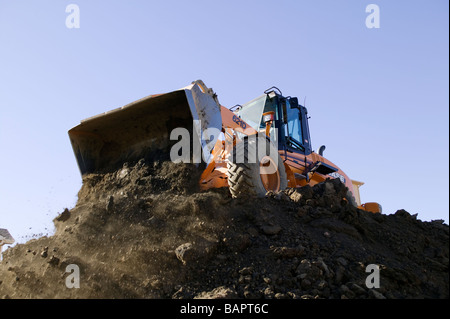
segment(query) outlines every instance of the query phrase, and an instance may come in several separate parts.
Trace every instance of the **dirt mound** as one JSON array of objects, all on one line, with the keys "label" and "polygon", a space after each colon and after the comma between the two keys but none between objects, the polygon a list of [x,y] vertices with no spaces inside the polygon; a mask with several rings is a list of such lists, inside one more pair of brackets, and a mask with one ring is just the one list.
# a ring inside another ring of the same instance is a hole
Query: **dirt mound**
[{"label": "dirt mound", "polygon": [[[0,298],[449,298],[449,227],[441,222],[423,222],[402,209],[391,215],[372,214],[356,209],[344,199],[347,190],[339,180],[330,180],[312,187],[305,187],[268,195],[263,199],[232,199],[227,189],[221,189],[199,192],[197,186],[199,172],[194,165],[155,162],[148,165],[142,160],[132,167],[125,166],[112,173],[92,174],[85,177],[75,208],[62,212],[54,221],[57,230],[53,236],[34,239],[24,244],[19,244],[7,250],[0,265]],[[365,281],[371,273],[366,271],[372,263],[379,267],[379,288],[368,288]],[[79,288],[69,288],[67,282],[74,264],[79,270]]]}]

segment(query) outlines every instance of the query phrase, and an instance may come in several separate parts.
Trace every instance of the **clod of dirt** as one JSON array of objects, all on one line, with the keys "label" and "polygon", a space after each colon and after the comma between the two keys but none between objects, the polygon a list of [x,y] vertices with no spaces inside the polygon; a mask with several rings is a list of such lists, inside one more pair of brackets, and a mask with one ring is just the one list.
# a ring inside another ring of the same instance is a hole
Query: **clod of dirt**
[{"label": "clod of dirt", "polygon": [[[75,208],[65,210],[54,220],[56,231],[53,236],[34,239],[6,250],[0,265],[0,298],[289,298],[296,299],[329,298],[347,299],[360,298],[449,298],[449,227],[440,221],[424,222],[402,209],[391,215],[373,214],[357,209],[344,200],[348,189],[338,180],[330,180],[317,185],[268,194],[264,199],[232,199],[226,188],[200,192],[197,183],[201,171],[194,165],[159,162],[146,163],[142,160],[134,165],[126,165],[113,172],[85,175]],[[366,284],[368,265],[376,264],[379,270],[380,288],[369,288]],[[81,288],[75,288],[66,282],[77,276]]]}]

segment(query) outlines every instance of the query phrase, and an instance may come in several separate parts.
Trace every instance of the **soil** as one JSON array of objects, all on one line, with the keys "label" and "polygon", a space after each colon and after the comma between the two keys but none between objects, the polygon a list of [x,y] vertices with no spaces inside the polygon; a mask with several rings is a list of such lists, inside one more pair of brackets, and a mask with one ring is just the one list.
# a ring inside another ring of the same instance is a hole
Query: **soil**
[{"label": "soil", "polygon": [[[317,185],[267,194],[265,198],[232,199],[227,188],[199,192],[197,184],[200,172],[194,165],[158,161],[149,163],[142,160],[134,165],[126,165],[113,172],[85,175],[75,208],[64,210],[54,221],[56,230],[54,235],[31,240],[5,250],[0,267],[0,298],[256,298],[297,299],[330,298],[334,299],[449,298],[449,227],[441,221],[424,222],[402,209],[390,215],[374,214],[355,208],[344,199],[348,189],[338,180],[329,180]],[[74,273],[73,264],[79,269],[79,288],[70,287]],[[365,282],[374,274],[373,267],[379,270],[379,288],[371,286],[376,280]]]}]

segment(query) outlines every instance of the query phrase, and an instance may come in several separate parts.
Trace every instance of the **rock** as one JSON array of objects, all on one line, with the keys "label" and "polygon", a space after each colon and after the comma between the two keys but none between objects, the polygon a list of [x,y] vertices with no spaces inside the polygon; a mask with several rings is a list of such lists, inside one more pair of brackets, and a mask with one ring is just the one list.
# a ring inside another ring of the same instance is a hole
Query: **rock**
[{"label": "rock", "polygon": [[253,267],[246,267],[242,268],[239,272],[240,274],[245,276],[250,275],[253,273]]},{"label": "rock", "polygon": [[60,260],[60,259],[56,257],[53,254],[52,257],[47,261],[50,265],[55,266],[57,266],[59,264]]},{"label": "rock", "polygon": [[43,250],[40,255],[42,256],[40,257],[46,258],[48,255],[48,247],[44,247]]},{"label": "rock", "polygon": [[303,259],[300,263],[296,269],[296,273],[302,280],[306,278],[311,279],[309,280],[314,281],[323,276],[324,271],[320,268],[322,267],[321,262],[311,262],[307,259]]},{"label": "rock", "polygon": [[69,219],[71,215],[69,210],[66,207],[63,212],[57,217],[54,219],[57,221],[63,222],[68,220]]},{"label": "rock", "polygon": [[373,297],[371,298],[380,299],[386,299],[386,298],[383,294],[379,292],[374,289],[370,289],[369,292],[369,296]]},{"label": "rock", "polygon": [[273,299],[275,295],[275,294],[272,288],[268,287],[264,290],[264,298],[267,299]]},{"label": "rock", "polygon": [[328,267],[320,256],[319,258],[318,256],[317,261],[313,262],[312,265],[314,265],[321,269],[327,278],[331,276],[331,273]]},{"label": "rock", "polygon": [[123,169],[119,171],[117,177],[118,179],[122,179],[129,175],[130,171],[130,168],[129,170],[128,166],[126,162],[123,166]]},{"label": "rock", "polygon": [[211,291],[205,292],[203,292],[194,297],[194,299],[234,299],[238,298],[238,296],[235,290],[224,286],[221,286],[216,288]]},{"label": "rock", "polygon": [[238,283],[241,284],[249,283],[250,282],[252,278],[251,275],[247,275],[245,276],[241,275],[238,280]]},{"label": "rock", "polygon": [[302,194],[297,191],[293,191],[295,192],[292,192],[289,196],[290,199],[294,202],[299,203],[302,198]]},{"label": "rock", "polygon": [[269,235],[270,236],[278,234],[282,229],[281,226],[277,225],[266,225],[262,227],[262,231],[265,235]]},{"label": "rock", "polygon": [[195,242],[191,243],[190,242],[182,244],[175,249],[175,254],[178,259],[185,265],[192,262],[203,261],[210,257],[215,251],[217,243],[209,241],[203,238],[198,238]]},{"label": "rock", "polygon": [[192,257],[192,243],[186,243],[177,247],[175,250],[176,257],[185,265],[189,261],[191,257],[188,257],[191,255]]},{"label": "rock", "polygon": [[302,256],[305,249],[303,246],[299,245],[298,247],[272,247],[270,248],[274,255],[279,258],[291,258],[298,257]]},{"label": "rock", "polygon": [[308,259],[303,259],[298,266],[296,270],[296,273],[299,275],[307,274],[310,270],[311,268],[311,264]]}]

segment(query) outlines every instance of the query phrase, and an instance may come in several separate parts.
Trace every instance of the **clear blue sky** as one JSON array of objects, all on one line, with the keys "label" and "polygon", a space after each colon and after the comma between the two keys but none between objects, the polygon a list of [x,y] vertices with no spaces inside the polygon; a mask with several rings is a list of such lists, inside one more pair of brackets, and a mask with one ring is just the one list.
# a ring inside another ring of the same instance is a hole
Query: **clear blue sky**
[{"label": "clear blue sky", "polygon": [[[279,87],[285,95],[298,96],[308,107],[313,148],[326,144],[325,156],[344,170],[351,178],[365,182],[361,189],[362,202],[376,201],[382,204],[385,213],[391,214],[402,208],[424,220],[449,219],[449,15],[448,0],[418,1],[354,0],[302,1],[296,0],[260,1],[165,1],[0,0],[0,227],[8,229],[20,243],[33,234],[53,232],[52,219],[66,207],[73,208],[81,180],[67,132],[82,119],[128,103],[150,94],[167,92],[186,86],[193,80],[202,79],[217,92],[221,103],[228,107],[251,100],[273,85]],[[372,2],[380,7],[380,29],[368,29],[365,24],[367,14],[364,9]],[[73,3],[80,7],[80,29],[66,28],[66,6]]]}]

